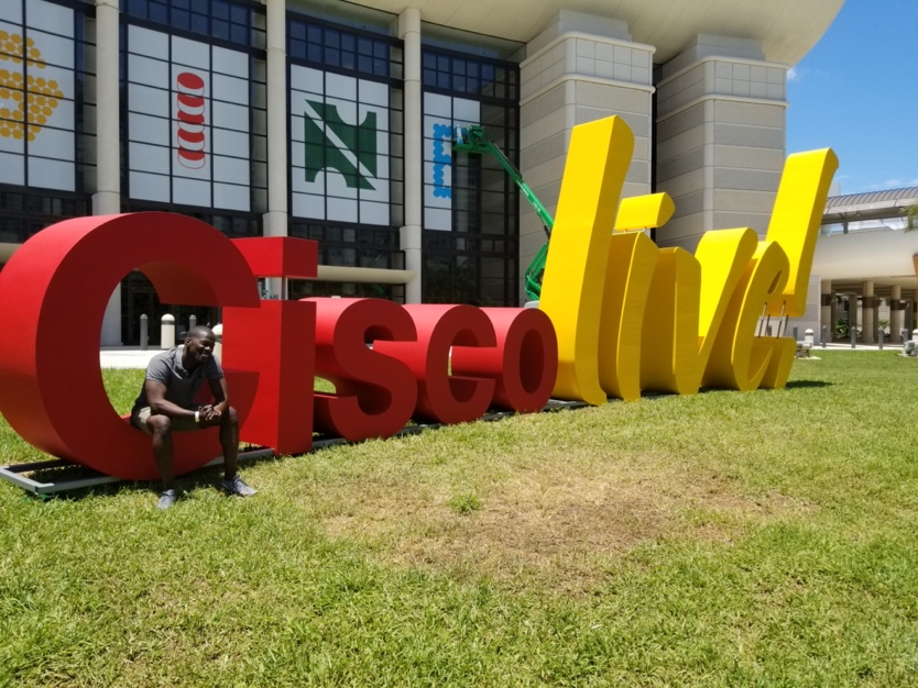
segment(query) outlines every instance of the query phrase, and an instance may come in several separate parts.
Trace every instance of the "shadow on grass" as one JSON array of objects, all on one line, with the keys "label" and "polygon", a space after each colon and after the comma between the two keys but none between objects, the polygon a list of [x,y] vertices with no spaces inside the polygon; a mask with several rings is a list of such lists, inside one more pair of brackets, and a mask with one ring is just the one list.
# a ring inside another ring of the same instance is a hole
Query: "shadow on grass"
[{"label": "shadow on grass", "polygon": [[817,388],[830,387],[836,384],[824,381],[800,380],[796,380],[794,381],[790,381],[786,384],[786,388]]}]

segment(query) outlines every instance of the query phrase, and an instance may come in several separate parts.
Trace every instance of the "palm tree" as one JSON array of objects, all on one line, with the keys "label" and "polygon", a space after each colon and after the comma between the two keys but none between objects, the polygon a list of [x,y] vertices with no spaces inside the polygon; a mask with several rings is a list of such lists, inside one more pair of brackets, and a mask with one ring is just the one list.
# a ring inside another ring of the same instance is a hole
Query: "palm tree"
[{"label": "palm tree", "polygon": [[918,228],[918,204],[913,204],[906,208],[907,225],[905,231],[912,231]]}]

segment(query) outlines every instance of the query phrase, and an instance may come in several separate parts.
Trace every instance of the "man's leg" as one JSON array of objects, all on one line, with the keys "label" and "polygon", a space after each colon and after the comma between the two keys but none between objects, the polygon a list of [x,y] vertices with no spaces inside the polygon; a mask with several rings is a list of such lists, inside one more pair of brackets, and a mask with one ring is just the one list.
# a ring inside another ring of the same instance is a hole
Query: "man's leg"
[{"label": "man's leg", "polygon": [[166,509],[176,500],[177,496],[174,487],[172,426],[171,419],[164,415],[151,415],[146,419],[147,428],[152,432],[152,446],[154,457],[163,485],[163,489],[159,505],[160,509]]},{"label": "man's leg", "polygon": [[235,408],[229,407],[226,413],[221,416],[220,423],[220,440],[224,457],[224,475],[223,486],[228,492],[242,496],[251,496],[257,492],[246,484],[237,474],[239,434],[238,418]]},{"label": "man's leg", "polygon": [[220,430],[219,435],[223,453],[224,463],[225,478],[230,479],[237,474],[239,434],[238,419],[235,408],[231,406],[227,409],[227,413],[221,416],[220,423]]}]

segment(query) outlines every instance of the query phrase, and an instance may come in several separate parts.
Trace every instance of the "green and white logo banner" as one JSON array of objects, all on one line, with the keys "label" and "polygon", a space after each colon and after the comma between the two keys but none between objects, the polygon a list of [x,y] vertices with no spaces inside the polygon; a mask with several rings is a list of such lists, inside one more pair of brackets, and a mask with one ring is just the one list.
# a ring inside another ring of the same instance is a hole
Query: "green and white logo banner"
[{"label": "green and white logo banner", "polygon": [[390,224],[389,98],[389,87],[385,84],[293,65],[291,69],[291,124],[292,207],[294,217],[383,225]]}]

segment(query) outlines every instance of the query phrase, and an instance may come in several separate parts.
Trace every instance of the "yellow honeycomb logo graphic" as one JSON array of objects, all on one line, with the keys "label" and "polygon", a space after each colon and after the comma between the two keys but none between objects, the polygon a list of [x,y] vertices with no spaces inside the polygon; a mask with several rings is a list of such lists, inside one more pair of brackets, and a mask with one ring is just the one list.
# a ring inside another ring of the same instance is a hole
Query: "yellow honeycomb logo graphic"
[{"label": "yellow honeycomb logo graphic", "polygon": [[[33,141],[58,105],[63,95],[56,80],[30,75],[24,81],[22,69],[18,71],[0,68],[0,100],[5,101],[12,107],[0,107],[0,137]],[[0,63],[11,62],[15,65],[24,65],[43,71],[46,65],[32,39],[0,30]]]}]

